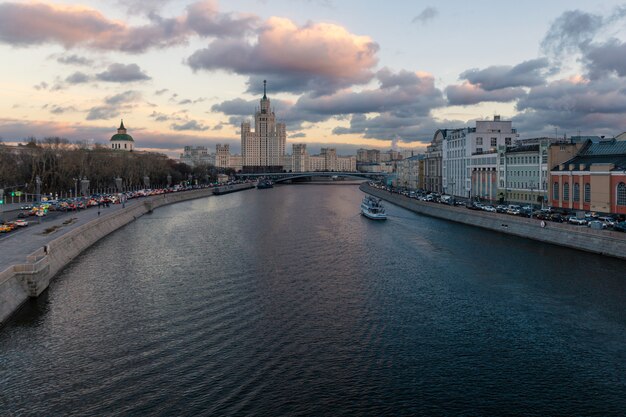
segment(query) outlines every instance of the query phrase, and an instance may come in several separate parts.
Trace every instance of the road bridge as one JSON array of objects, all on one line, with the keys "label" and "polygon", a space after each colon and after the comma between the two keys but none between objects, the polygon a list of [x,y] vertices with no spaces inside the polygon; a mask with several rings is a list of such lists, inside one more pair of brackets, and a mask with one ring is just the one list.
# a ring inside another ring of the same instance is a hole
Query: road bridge
[{"label": "road bridge", "polygon": [[240,179],[249,179],[270,178],[274,183],[286,182],[298,179],[310,179],[315,177],[330,178],[355,178],[382,181],[386,179],[388,175],[387,173],[374,172],[346,172],[324,171],[314,171],[310,172],[300,172],[266,173],[240,173],[235,175]]}]

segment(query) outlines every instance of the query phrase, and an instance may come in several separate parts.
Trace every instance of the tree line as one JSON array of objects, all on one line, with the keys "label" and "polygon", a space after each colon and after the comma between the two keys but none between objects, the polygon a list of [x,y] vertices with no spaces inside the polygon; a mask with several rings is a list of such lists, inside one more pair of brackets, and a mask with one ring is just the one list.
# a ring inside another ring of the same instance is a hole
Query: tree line
[{"label": "tree line", "polygon": [[116,185],[115,178],[122,178],[123,189],[144,188],[144,178],[148,176],[150,187],[165,187],[171,177],[171,184],[176,184],[190,180],[199,183],[215,182],[219,171],[213,165],[199,165],[192,167],[169,158],[164,154],[149,152],[129,152],[113,150],[100,145],[90,145],[79,142],[72,143],[66,139],[57,137],[49,137],[42,139],[30,138],[18,146],[8,146],[0,143],[0,188],[9,188],[35,194],[37,176],[41,181],[41,192],[47,194],[61,193],[65,194],[74,189],[76,180],[85,178],[90,180],[90,190],[115,189]]}]

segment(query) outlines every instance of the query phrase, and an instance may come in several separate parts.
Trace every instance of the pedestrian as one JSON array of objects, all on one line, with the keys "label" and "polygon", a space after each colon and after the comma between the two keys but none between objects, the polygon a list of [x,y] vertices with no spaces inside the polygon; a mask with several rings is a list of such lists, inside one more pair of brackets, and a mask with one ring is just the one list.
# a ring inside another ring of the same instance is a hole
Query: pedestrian
[{"label": "pedestrian", "polygon": [[98,208],[98,216],[100,216],[100,212],[101,214],[100,209],[100,208]]}]

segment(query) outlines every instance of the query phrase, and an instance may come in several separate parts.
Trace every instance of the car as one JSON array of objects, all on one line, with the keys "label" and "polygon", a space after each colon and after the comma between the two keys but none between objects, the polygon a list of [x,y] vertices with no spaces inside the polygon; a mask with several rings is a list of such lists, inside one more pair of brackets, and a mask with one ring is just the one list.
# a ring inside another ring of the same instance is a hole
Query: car
[{"label": "car", "polygon": [[604,222],[608,228],[612,228],[615,224],[616,223],[614,218],[606,216],[601,216],[603,217],[598,217],[597,221],[598,220]]},{"label": "car", "polygon": [[481,210],[482,208],[476,204],[474,203],[467,203],[465,207],[471,210]]},{"label": "car", "polygon": [[617,223],[613,226],[613,230],[616,231],[622,232],[626,232],[626,221],[622,221],[622,222]]},{"label": "car", "polygon": [[587,222],[587,227],[589,227],[592,229],[605,229],[608,227],[606,223],[599,220],[592,220]]},{"label": "car", "polygon": [[505,205],[500,205],[496,206],[496,212],[499,213],[506,213],[507,209],[507,206]]},{"label": "car", "polygon": [[533,207],[529,205],[525,205],[527,206],[522,207],[522,210],[531,212],[533,211]]},{"label": "car", "polygon": [[486,205],[482,207],[482,210],[489,212],[496,212],[496,208],[490,205]]},{"label": "car", "polygon": [[560,214],[558,213],[553,213],[552,215],[551,213],[549,220],[553,222],[557,222],[561,223],[567,220]]},{"label": "car", "polygon": [[20,219],[26,218],[28,217],[28,213],[20,212],[17,217]]},{"label": "car", "polygon": [[18,227],[24,227],[28,226],[28,222],[22,219],[19,219],[14,222],[14,224]]},{"label": "car", "polygon": [[568,223],[575,225],[583,226],[587,224],[587,220],[573,216],[568,218]]}]

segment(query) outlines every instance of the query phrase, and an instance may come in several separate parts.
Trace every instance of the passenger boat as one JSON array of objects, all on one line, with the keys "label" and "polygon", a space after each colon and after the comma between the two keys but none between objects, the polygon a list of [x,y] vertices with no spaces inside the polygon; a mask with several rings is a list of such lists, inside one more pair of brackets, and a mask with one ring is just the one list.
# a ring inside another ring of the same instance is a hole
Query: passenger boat
[{"label": "passenger boat", "polygon": [[273,188],[273,183],[268,179],[262,179],[258,181],[257,185],[257,189],[262,189]]},{"label": "passenger boat", "polygon": [[377,220],[385,220],[387,217],[385,210],[381,203],[381,200],[370,195],[366,195],[363,200],[361,204],[361,214],[370,219]]}]

